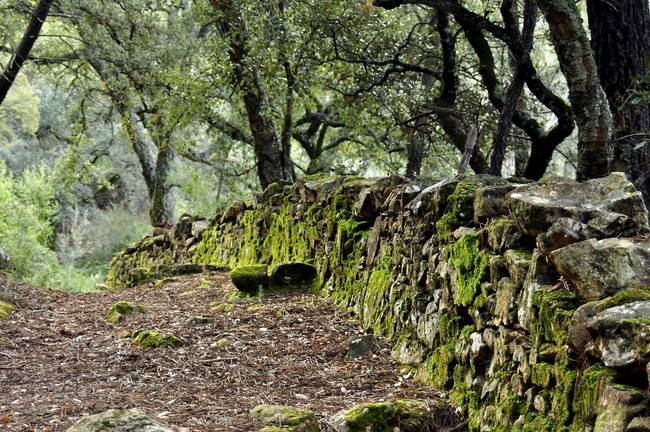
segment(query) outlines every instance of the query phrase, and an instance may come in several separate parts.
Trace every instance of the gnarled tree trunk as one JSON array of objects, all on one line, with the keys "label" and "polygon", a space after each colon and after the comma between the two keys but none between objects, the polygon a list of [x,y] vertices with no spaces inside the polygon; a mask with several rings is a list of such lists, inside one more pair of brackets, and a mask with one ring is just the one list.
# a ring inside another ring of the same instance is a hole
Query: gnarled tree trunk
[{"label": "gnarled tree trunk", "polygon": [[628,99],[637,79],[648,73],[645,62],[650,58],[650,14],[648,2],[641,0],[591,0],[587,2],[592,45],[601,83],[607,96],[614,123],[613,134],[613,155],[611,170],[626,172],[629,179],[643,192],[647,205],[650,201],[650,135],[650,105],[634,105],[629,103]]},{"label": "gnarled tree trunk", "polygon": [[561,69],[568,83],[570,100],[578,128],[579,137],[577,178],[581,180],[606,176],[609,170],[611,116],[606,98],[599,79],[596,65],[588,36],[582,25],[580,14],[574,0],[538,0],[538,4],[544,15],[548,24]]}]

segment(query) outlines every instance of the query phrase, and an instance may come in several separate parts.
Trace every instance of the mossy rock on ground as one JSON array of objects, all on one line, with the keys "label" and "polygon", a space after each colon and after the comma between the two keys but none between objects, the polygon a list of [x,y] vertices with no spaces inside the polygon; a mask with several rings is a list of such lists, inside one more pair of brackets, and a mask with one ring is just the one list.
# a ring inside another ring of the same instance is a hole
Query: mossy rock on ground
[{"label": "mossy rock on ground", "polygon": [[249,295],[256,295],[262,291],[267,290],[269,286],[268,265],[249,265],[236,268],[231,272],[231,278],[233,283],[238,290]]},{"label": "mossy rock on ground", "polygon": [[320,428],[317,420],[314,414],[310,411],[288,406],[264,405],[258,405],[251,411],[250,416],[264,426],[263,431],[269,432],[274,431],[299,432],[319,432]]},{"label": "mossy rock on ground", "polygon": [[140,330],[130,334],[132,345],[138,346],[142,348],[154,348],[177,347],[182,345],[182,341],[177,337],[172,335],[161,335],[157,332],[152,330]]},{"label": "mossy rock on ground", "polygon": [[270,277],[271,289],[286,289],[307,288],[311,288],[317,280],[318,276],[318,272],[314,266],[306,263],[298,262],[289,262],[277,265],[272,269]]},{"label": "mossy rock on ground", "polygon": [[107,314],[106,319],[109,323],[117,323],[131,316],[138,315],[146,314],[147,310],[143,306],[125,301],[118,301],[112,305]]},{"label": "mossy rock on ground", "polygon": [[102,413],[83,417],[76,423],[67,430],[67,432],[169,432],[173,432],[173,430],[147,416],[138,409],[114,409]]},{"label": "mossy rock on ground", "polygon": [[15,310],[15,307],[11,304],[0,301],[0,319],[6,317]]},{"label": "mossy rock on ground", "polygon": [[403,432],[420,432],[432,429],[432,417],[428,404],[422,401],[395,399],[383,402],[367,403],[358,405],[349,410],[337,413],[332,420],[332,427],[338,432],[392,432],[396,430]]}]

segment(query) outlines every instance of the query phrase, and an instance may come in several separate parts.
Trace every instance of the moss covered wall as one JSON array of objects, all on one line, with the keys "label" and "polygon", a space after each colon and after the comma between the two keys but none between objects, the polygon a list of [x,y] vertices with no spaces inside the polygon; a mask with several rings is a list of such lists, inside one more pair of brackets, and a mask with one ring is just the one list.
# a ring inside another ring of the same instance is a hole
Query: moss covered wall
[{"label": "moss covered wall", "polygon": [[[194,239],[152,251],[150,239],[115,258],[110,283],[117,286],[129,285],[156,260],[163,262],[191,258],[195,263],[215,265],[272,264],[290,261],[311,262],[320,272],[322,293],[355,315],[369,332],[386,336],[393,342],[395,359],[411,368],[417,378],[449,393],[452,400],[466,411],[471,430],[592,431],[597,417],[596,403],[606,383],[632,384],[618,371],[607,368],[594,359],[571,353],[566,344],[568,322],[580,303],[572,289],[558,283],[559,277],[535,247],[535,240],[520,233],[503,202],[504,193],[517,186],[495,177],[477,176],[468,178],[408,183],[399,178],[372,180],[331,178],[283,187],[273,185],[251,203],[237,205],[210,221],[209,227]],[[485,196],[497,197],[487,203]]]}]

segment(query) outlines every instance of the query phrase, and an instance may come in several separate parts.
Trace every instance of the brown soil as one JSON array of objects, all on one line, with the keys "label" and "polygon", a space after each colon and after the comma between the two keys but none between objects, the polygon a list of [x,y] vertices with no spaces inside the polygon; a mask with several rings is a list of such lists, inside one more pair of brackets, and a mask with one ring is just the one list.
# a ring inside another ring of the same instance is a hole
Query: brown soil
[{"label": "brown soil", "polygon": [[[126,291],[85,294],[67,294],[21,286],[7,288],[0,282],[0,297],[17,305],[19,310],[0,322],[0,431],[63,431],[82,416],[114,408],[137,407],[166,424],[187,428],[192,431],[250,431],[260,429],[246,417],[253,407],[262,403],[292,405],[310,409],[317,413],[327,431],[327,418],[339,410],[361,402],[382,400],[393,397],[426,399],[439,404],[439,395],[401,376],[398,366],[391,360],[387,346],[356,361],[345,358],[348,337],[361,333],[357,323],[323,299],[301,294],[271,296],[251,302],[236,303],[231,311],[211,310],[210,304],[223,304],[225,296],[233,289],[226,273],[211,273],[169,280],[162,284],[147,284]],[[132,345],[125,333],[140,329],[154,329],[180,337],[184,344],[178,348],[145,349]],[[107,323],[104,318],[111,305],[120,300],[135,302],[148,308],[149,314],[114,325]],[[190,321],[195,316],[209,317],[208,322],[202,324]],[[450,430],[458,423],[449,419]]]}]

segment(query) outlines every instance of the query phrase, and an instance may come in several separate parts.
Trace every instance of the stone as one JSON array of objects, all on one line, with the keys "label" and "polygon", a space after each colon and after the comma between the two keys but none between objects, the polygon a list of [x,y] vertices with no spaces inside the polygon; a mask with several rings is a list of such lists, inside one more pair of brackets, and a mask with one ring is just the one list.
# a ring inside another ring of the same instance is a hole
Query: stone
[{"label": "stone", "polygon": [[553,265],[549,264],[546,258],[539,249],[535,249],[532,254],[529,270],[525,279],[519,300],[517,301],[518,307],[517,316],[520,325],[527,330],[532,331],[531,319],[534,293],[543,286],[550,286],[555,284],[560,277]]},{"label": "stone", "polygon": [[290,262],[280,264],[272,268],[270,275],[270,283],[271,289],[290,289],[311,288],[318,278],[318,274],[316,268],[310,264],[299,262]]},{"label": "stone", "polygon": [[208,221],[204,219],[197,219],[192,223],[191,228],[191,235],[194,237],[201,237],[201,236],[208,228]]},{"label": "stone", "polygon": [[289,406],[269,405],[257,405],[250,413],[250,417],[269,428],[276,428],[288,432],[319,432],[320,428],[315,415],[310,411]]},{"label": "stone", "polygon": [[130,317],[146,314],[147,310],[143,306],[125,301],[118,301],[112,305],[108,312],[106,316],[106,321],[114,324],[122,321]]},{"label": "stone", "polygon": [[538,247],[545,255],[549,255],[553,251],[571,244],[586,240],[590,238],[603,238],[586,224],[570,218],[563,217],[555,221],[551,227],[545,232],[537,236],[536,242]]},{"label": "stone", "polygon": [[482,223],[488,220],[488,219],[497,218],[507,213],[506,204],[506,195],[515,188],[515,185],[506,184],[508,185],[502,185],[486,186],[480,187],[476,190],[474,204],[474,223]]},{"label": "stone", "polygon": [[523,286],[523,284],[528,272],[532,255],[529,250],[521,249],[510,249],[505,252],[504,256],[509,275],[515,285],[519,287]]},{"label": "stone", "polygon": [[351,337],[348,341],[347,358],[354,359],[362,357],[369,353],[376,352],[380,348],[379,344],[377,340],[374,336],[370,335],[364,335],[358,336]]},{"label": "stone", "polygon": [[575,286],[581,297],[587,301],[595,301],[614,294],[620,290],[650,286],[650,238],[644,239],[610,238],[601,240],[592,239],[577,243],[558,249],[551,253],[550,258],[561,275]]},{"label": "stone", "polygon": [[568,180],[564,181],[555,181],[544,184],[537,183],[518,187],[509,194],[507,204],[511,214],[521,231],[527,235],[535,237],[548,230],[555,221],[562,217],[567,217],[585,223],[593,219],[605,216],[609,213],[618,213],[626,216],[634,222],[637,233],[642,234],[647,233],[649,229],[647,209],[644,204],[642,196],[626,178],[623,173],[613,173],[606,177],[590,180],[580,183]]},{"label": "stone", "polygon": [[177,337],[172,335],[160,335],[157,331],[149,330],[140,330],[130,334],[131,342],[132,346],[137,346],[141,348],[158,348],[177,347],[182,345],[182,341]]},{"label": "stone", "polygon": [[270,279],[268,275],[268,265],[249,265],[236,268],[231,272],[231,278],[233,283],[238,290],[248,295],[257,295],[268,288]]},{"label": "stone", "polygon": [[67,430],[67,432],[177,432],[177,430],[166,426],[149,417],[141,411],[137,409],[114,409],[98,414],[85,416]]},{"label": "stone", "polygon": [[0,300],[0,319],[4,318],[8,316],[15,310],[14,306],[8,303],[4,302]]},{"label": "stone", "polygon": [[11,259],[9,255],[1,248],[0,249],[0,270],[5,270],[10,269],[11,265]]},{"label": "stone", "polygon": [[360,220],[373,220],[377,215],[381,207],[382,202],[373,189],[374,188],[365,188],[360,193],[354,205],[353,211],[353,215]]},{"label": "stone", "polygon": [[624,291],[614,296],[601,301],[584,304],[577,309],[570,322],[567,342],[579,354],[587,353],[599,359],[608,367],[615,367],[644,366],[650,359],[650,289]]},{"label": "stone", "polygon": [[632,419],[625,430],[627,432],[650,432],[650,417],[636,417]]},{"label": "stone", "polygon": [[339,412],[332,417],[331,425],[336,432],[360,432],[375,431],[380,432],[398,430],[402,432],[420,432],[429,430],[432,425],[431,413],[428,404],[422,401],[412,400],[393,399],[382,402],[365,403],[357,405],[351,409]]},{"label": "stone", "polygon": [[625,432],[628,424],[635,415],[644,410],[647,406],[647,400],[645,395],[637,389],[625,386],[608,384],[605,387],[599,399],[597,408],[598,414],[594,428],[594,432]]},{"label": "stone", "polygon": [[504,218],[491,220],[486,229],[487,233],[487,241],[490,248],[497,253],[501,253],[508,249],[519,248],[524,246],[522,235],[519,231],[516,224],[513,220]]},{"label": "stone", "polygon": [[515,302],[517,298],[518,286],[511,278],[504,278],[499,281],[497,288],[495,311],[494,312],[495,316],[493,322],[494,325],[509,325],[513,324],[516,315]]}]

